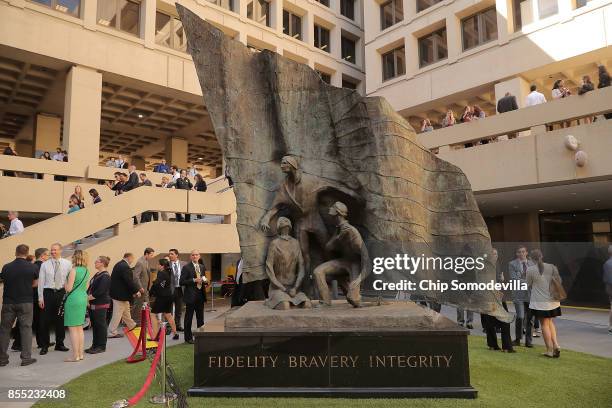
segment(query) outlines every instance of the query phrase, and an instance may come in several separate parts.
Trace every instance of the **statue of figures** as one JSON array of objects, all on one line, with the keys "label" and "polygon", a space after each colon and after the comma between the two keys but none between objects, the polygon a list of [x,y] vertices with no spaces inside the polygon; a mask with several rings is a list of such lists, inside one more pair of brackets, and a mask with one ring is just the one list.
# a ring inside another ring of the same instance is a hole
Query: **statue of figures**
[{"label": "statue of figures", "polygon": [[295,156],[288,155],[283,157],[281,161],[281,170],[285,175],[285,180],[277,192],[271,207],[266,213],[260,222],[260,227],[265,233],[270,231],[269,221],[282,208],[288,208],[295,222],[295,235],[299,243],[304,260],[306,274],[310,274],[309,234],[313,234],[322,246],[327,240],[327,230],[318,212],[317,203],[317,191],[322,187],[322,180],[303,174],[299,168],[298,161]]},{"label": "statue of figures", "polygon": [[280,217],[277,222],[277,227],[278,237],[271,242],[268,248],[266,263],[266,271],[270,281],[269,296],[265,303],[268,307],[281,310],[286,310],[290,308],[291,304],[306,308],[310,308],[311,304],[310,300],[300,289],[305,274],[303,259],[299,244],[297,240],[289,235],[292,225],[290,220],[284,217]]},{"label": "statue of figures", "polygon": [[335,234],[328,242],[325,249],[329,253],[338,252],[340,257],[323,263],[314,269],[313,274],[321,299],[320,304],[331,306],[331,300],[327,280],[329,278],[337,279],[339,284],[343,288],[348,302],[355,307],[359,307],[361,299],[360,290],[361,283],[367,275],[369,260],[367,249],[358,230],[347,222],[348,210],[346,205],[341,202],[336,202],[330,207],[329,214],[335,218],[337,228]]}]

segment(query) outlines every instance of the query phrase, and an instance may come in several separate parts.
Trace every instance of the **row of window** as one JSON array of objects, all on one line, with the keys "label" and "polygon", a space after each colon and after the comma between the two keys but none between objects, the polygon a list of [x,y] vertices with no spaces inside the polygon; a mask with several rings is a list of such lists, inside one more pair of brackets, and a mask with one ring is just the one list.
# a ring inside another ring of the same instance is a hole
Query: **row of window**
[{"label": "row of window", "polygon": [[[288,10],[283,10],[283,33],[299,40],[303,40],[302,29],[302,18]],[[344,33],[341,36],[341,58],[354,64],[356,63],[356,38]],[[330,30],[318,24],[314,24],[314,46],[326,52],[331,53]]]},{"label": "row of window", "polygon": [[[495,6],[465,18],[461,22],[462,38],[463,50],[467,50],[496,39],[498,34],[497,29],[497,20]],[[444,27],[418,39],[418,51],[420,68],[448,58],[447,35],[446,27]],[[383,81],[405,74],[405,47],[402,46],[382,55],[383,77]]]},{"label": "row of window", "polygon": [[[559,9],[558,0],[513,0],[512,4],[514,11],[514,25],[516,30],[520,30],[522,26],[539,19],[543,19],[557,14]],[[384,30],[402,21],[404,17],[403,6],[403,0],[389,0],[384,2],[380,6],[380,18],[381,30]],[[442,1],[443,0],[417,0],[416,5],[417,12],[422,11]],[[592,0],[576,0],[575,7],[578,8],[585,6]]]},{"label": "row of window", "polygon": [[[359,81],[352,79],[346,78],[348,77],[343,76],[342,79],[342,88],[346,88],[355,90],[358,88],[359,82]],[[318,70],[316,70],[316,71],[324,82],[328,84],[331,84],[331,75],[322,71]]]},{"label": "row of window", "polygon": [[[355,0],[340,0],[340,13],[344,16],[350,19],[355,20]],[[327,7],[331,6],[329,0],[315,0],[319,3]]]}]

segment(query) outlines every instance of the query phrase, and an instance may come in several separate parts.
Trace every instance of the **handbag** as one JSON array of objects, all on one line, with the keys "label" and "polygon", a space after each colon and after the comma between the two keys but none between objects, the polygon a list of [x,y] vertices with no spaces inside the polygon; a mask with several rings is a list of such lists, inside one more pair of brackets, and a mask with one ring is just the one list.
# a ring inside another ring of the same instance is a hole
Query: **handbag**
[{"label": "handbag", "polygon": [[62,299],[58,308],[58,316],[63,317],[64,315],[65,307],[65,303],[68,298],[75,290],[75,289],[79,287],[85,279],[85,277],[89,274],[85,273],[77,285],[72,288],[74,289],[67,293],[65,293]]},{"label": "handbag", "polygon": [[557,301],[561,301],[567,299],[567,294],[563,286],[560,275],[557,268],[553,265],[553,271],[550,284],[549,291],[551,296],[553,300]]}]

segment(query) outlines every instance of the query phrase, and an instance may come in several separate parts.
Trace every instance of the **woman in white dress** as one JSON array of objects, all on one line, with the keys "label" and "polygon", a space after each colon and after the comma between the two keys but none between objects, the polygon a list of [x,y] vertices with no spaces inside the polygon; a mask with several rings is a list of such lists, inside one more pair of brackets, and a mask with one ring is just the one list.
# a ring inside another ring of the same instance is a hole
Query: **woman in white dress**
[{"label": "woman in white dress", "polygon": [[527,269],[527,283],[531,292],[529,307],[533,316],[540,320],[544,340],[547,350],[544,354],[545,357],[556,358],[560,357],[560,347],[557,338],[557,332],[554,322],[554,318],[561,315],[560,302],[564,296],[564,292],[561,285],[561,280],[556,266],[542,261],[543,257],[542,253],[539,249],[535,249],[530,252],[531,258],[535,265],[531,266]]}]

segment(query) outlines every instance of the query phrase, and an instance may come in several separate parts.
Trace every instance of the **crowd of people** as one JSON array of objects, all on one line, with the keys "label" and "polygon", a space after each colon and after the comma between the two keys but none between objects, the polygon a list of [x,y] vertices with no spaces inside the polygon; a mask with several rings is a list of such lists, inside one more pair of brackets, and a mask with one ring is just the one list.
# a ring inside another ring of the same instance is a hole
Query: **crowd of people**
[{"label": "crowd of people", "polygon": [[[460,123],[472,122],[486,117],[486,113],[477,105],[472,106],[466,105],[460,117],[457,117],[452,109],[448,109],[440,123],[442,128],[453,126]],[[500,114],[519,109],[516,98],[517,97],[508,92],[497,101],[497,112]],[[545,95],[540,92],[536,85],[531,85],[530,91],[525,100],[525,107],[532,106],[548,102]],[[555,81],[551,90],[551,96],[553,100],[569,97],[573,94],[565,85],[563,80],[559,79]],[[580,86],[578,87],[577,94],[582,95],[595,90],[595,86],[589,75],[584,75]],[[610,76],[605,66],[601,65],[598,68],[599,82],[597,88],[600,89],[610,86]],[[421,132],[429,132],[435,129],[429,118],[423,118],[421,122]],[[581,119],[584,124],[588,124],[593,122],[596,118],[590,116]],[[561,127],[570,127],[571,121],[561,123]],[[612,118],[612,113],[607,113],[603,115],[607,119]],[[480,143],[485,144],[496,139],[486,139]],[[510,138],[516,138],[516,133],[508,136]]]},{"label": "crowd of people", "polygon": [[[15,260],[3,266],[0,279],[4,284],[2,312],[0,322],[0,367],[9,363],[8,349],[11,337],[15,337],[11,349],[20,353],[22,367],[37,362],[32,356],[33,333],[41,357],[46,355],[52,346],[55,351],[64,352],[73,351],[64,361],[72,363],[83,360],[86,354],[98,354],[106,351],[107,339],[124,337],[119,327],[122,321],[125,326],[124,332],[130,332],[140,324],[144,302],[152,302],[151,313],[154,332],[158,333],[160,321],[158,315],[166,319],[170,327],[168,334],[175,340],[180,340],[179,332],[184,332],[184,342],[193,344],[192,322],[195,314],[197,328],[204,325],[204,308],[208,283],[205,273],[206,267],[199,252],[191,251],[188,262],[180,261],[179,250],[170,249],[167,256],[159,259],[156,266],[152,265],[156,252],[151,248],[146,248],[139,260],[131,253],[127,253],[112,267],[112,273],[107,272],[111,261],[108,256],[98,256],[94,263],[95,271],[88,271],[88,253],[77,249],[70,260],[61,257],[62,245],[54,242],[50,248],[37,248],[32,256],[27,245],[21,244],[16,247]],[[84,342],[84,326],[88,316],[92,332],[92,344],[86,348]],[[65,345],[66,327],[70,338],[70,349]],[[53,330],[55,342],[50,341]]]}]

